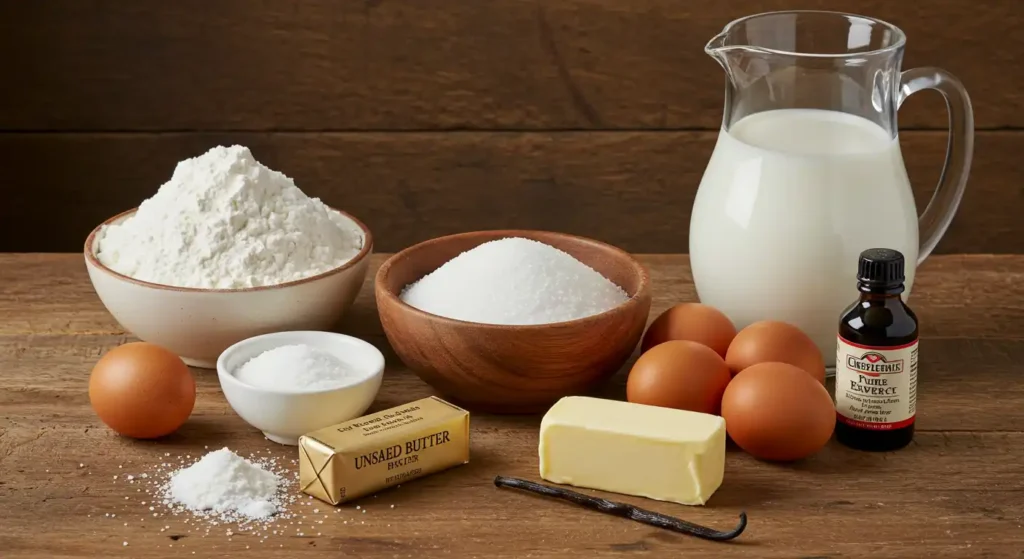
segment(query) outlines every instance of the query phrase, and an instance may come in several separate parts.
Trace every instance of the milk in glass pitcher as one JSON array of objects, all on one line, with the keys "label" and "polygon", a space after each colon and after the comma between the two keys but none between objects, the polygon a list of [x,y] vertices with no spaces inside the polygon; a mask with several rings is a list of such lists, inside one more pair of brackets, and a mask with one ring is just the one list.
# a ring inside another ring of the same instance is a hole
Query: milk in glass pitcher
[{"label": "milk in glass pitcher", "polygon": [[[726,74],[724,118],[717,143],[701,182],[692,211],[690,231],[690,253],[693,275],[700,300],[725,312],[739,328],[765,318],[795,323],[817,343],[828,366],[834,365],[838,316],[855,293],[858,256],[865,248],[893,248],[905,254],[907,296],[913,284],[916,266],[932,251],[948,227],[963,195],[973,151],[973,114],[968,95],[957,78],[938,68],[918,68],[900,72],[906,37],[899,28],[877,19],[833,12],[795,11],[754,15],[734,21],[707,44],[706,51],[720,63]],[[937,89],[947,100],[950,130],[946,162],[938,187],[919,219],[898,141],[897,110],[911,94],[924,89]]]}]

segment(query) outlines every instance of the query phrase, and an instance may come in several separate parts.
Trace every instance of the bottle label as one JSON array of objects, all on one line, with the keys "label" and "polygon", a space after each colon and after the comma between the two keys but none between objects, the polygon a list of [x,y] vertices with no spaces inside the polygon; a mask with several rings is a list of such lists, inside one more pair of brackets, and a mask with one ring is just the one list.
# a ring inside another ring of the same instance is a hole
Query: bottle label
[{"label": "bottle label", "polygon": [[836,372],[836,399],[837,421],[856,428],[882,431],[902,428],[911,425],[915,419],[918,358],[918,341],[895,347],[872,347],[853,343],[839,336],[837,347]]}]

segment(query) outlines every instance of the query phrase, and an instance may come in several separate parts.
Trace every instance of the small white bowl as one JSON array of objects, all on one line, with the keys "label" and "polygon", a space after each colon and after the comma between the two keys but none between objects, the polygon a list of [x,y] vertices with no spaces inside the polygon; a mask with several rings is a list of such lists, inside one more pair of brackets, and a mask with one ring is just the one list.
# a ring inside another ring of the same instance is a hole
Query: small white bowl
[{"label": "small white bowl", "polygon": [[[234,411],[247,422],[263,432],[268,440],[289,445],[298,445],[298,436],[361,416],[372,403],[380,388],[385,363],[383,355],[376,347],[360,339],[338,333],[315,331],[292,331],[267,334],[247,339],[230,346],[217,358],[216,367],[222,391]],[[356,380],[340,387],[316,391],[294,392],[277,391],[251,386],[240,381],[234,374],[245,362],[270,349],[290,344],[306,344],[331,353],[364,374]]]},{"label": "small white bowl", "polygon": [[337,210],[347,221],[353,231],[361,232],[363,244],[361,252],[344,265],[314,276],[277,285],[237,289],[207,289],[170,286],[141,281],[116,272],[102,264],[96,254],[96,238],[104,225],[121,222],[137,210],[130,210],[105,221],[88,236],[84,249],[86,265],[93,287],[106,308],[121,326],[142,340],[162,346],[180,356],[188,365],[214,369],[218,355],[231,345],[249,337],[272,332],[296,330],[327,330],[334,326],[351,305],[365,280],[373,244],[372,236],[368,228],[352,216]]}]

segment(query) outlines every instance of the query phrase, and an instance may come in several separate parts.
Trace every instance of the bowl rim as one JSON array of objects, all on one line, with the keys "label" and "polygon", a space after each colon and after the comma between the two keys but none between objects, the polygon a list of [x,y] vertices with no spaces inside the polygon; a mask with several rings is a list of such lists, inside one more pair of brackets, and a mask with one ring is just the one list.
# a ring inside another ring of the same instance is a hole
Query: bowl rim
[{"label": "bowl rim", "polygon": [[[404,310],[425,319],[431,320],[449,326],[471,327],[501,332],[522,331],[537,331],[553,328],[583,327],[602,321],[615,314],[621,314],[629,307],[640,304],[640,298],[649,296],[650,279],[648,270],[632,255],[619,247],[588,237],[554,231],[529,229],[493,229],[458,233],[434,238],[418,243],[390,256],[378,269],[374,279],[376,293]],[[609,249],[629,263],[633,271],[640,279],[636,292],[625,301],[618,305],[600,313],[567,321],[536,324],[494,324],[469,321],[442,316],[419,309],[404,302],[398,295],[385,286],[386,282],[381,281],[382,277],[390,273],[392,265],[399,257],[433,244],[439,244],[460,238],[477,236],[483,234],[496,236],[493,240],[515,237],[530,238],[522,236],[528,234],[550,235],[597,245]]]},{"label": "bowl rim", "polygon": [[363,245],[359,252],[348,261],[341,265],[315,275],[278,284],[239,288],[203,288],[167,285],[136,279],[116,271],[103,264],[96,255],[95,248],[95,240],[102,229],[118,220],[134,214],[140,208],[136,207],[122,212],[107,219],[94,228],[86,238],[84,246],[84,254],[89,264],[115,278],[144,287],[169,291],[197,293],[244,293],[262,291],[290,287],[319,280],[328,276],[339,273],[355,266],[367,257],[373,249],[373,236],[368,227],[360,220],[348,212],[327,206],[329,210],[336,212],[346,217],[358,226],[363,234]]},{"label": "bowl rim", "polygon": [[[267,395],[299,397],[346,391],[377,380],[382,380],[383,374],[386,368],[386,360],[382,352],[374,345],[358,337],[336,332],[311,330],[288,330],[257,335],[243,339],[233,344],[221,352],[216,361],[216,369],[223,393],[225,383],[246,390]],[[271,338],[289,334],[294,335],[309,335],[343,339],[357,342],[379,358],[380,367],[371,374],[362,379],[338,386],[316,390],[302,390],[298,391],[276,390],[251,385],[240,380],[231,372],[227,371],[226,366],[223,362],[226,355],[233,351],[237,351],[243,346],[264,338]]]}]

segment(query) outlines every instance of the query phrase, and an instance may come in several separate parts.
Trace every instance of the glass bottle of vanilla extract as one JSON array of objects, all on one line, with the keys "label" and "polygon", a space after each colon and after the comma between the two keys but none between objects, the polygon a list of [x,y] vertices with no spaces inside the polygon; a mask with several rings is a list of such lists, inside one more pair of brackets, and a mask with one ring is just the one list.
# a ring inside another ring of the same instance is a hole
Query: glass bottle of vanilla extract
[{"label": "glass bottle of vanilla extract", "polygon": [[839,323],[835,381],[837,419],[835,434],[838,441],[852,448],[871,451],[898,450],[911,442],[914,431],[918,360],[918,323],[915,314],[902,300],[901,295],[905,291],[904,256],[896,250],[876,248],[864,251],[860,256],[858,270],[859,299],[844,311]]}]

